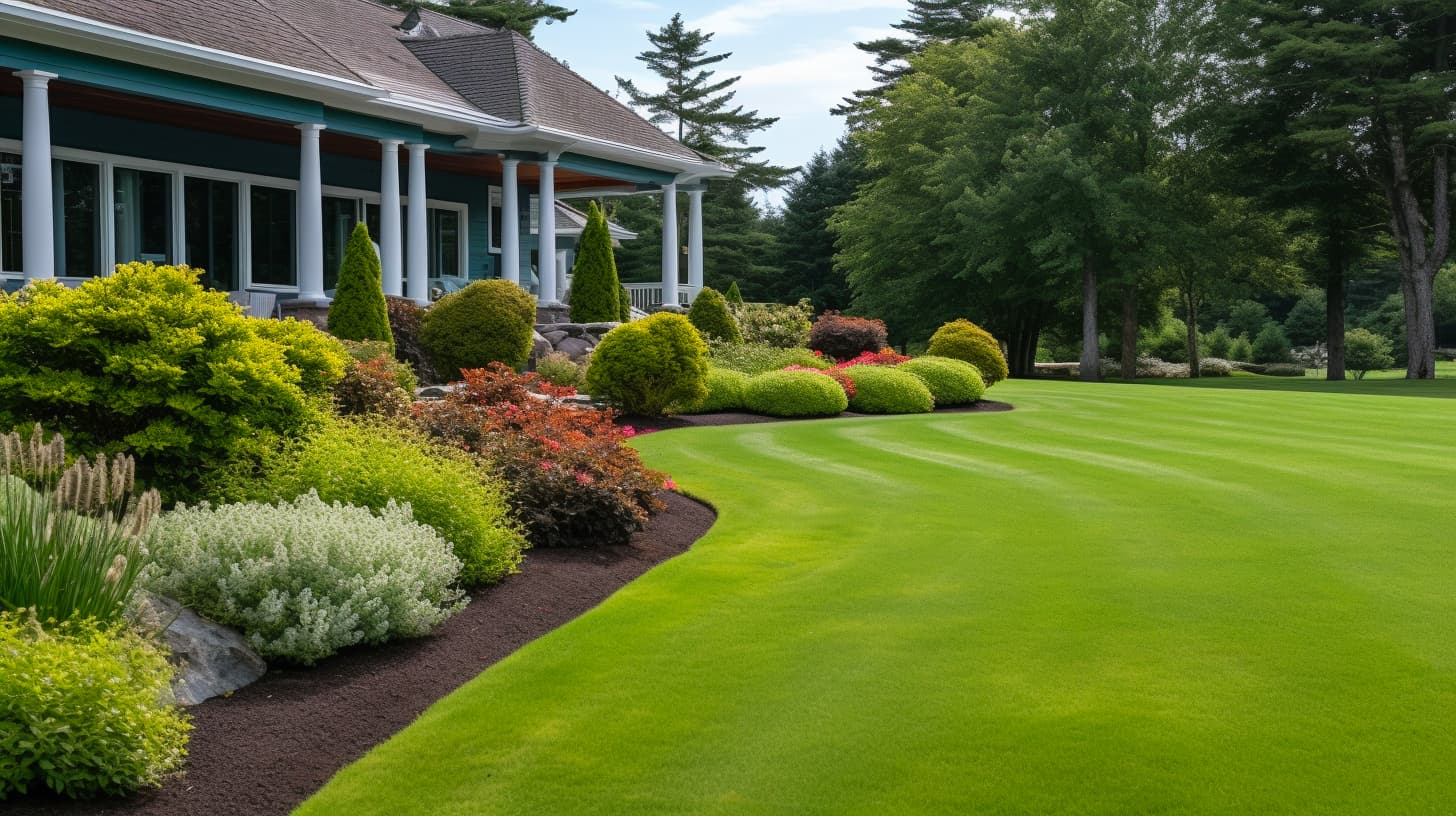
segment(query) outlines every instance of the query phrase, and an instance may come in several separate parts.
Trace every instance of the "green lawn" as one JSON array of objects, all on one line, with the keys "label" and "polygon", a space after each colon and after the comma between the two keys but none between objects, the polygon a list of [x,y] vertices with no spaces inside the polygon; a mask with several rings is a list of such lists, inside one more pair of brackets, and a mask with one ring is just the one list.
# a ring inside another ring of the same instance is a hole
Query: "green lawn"
[{"label": "green lawn", "polygon": [[1229,388],[1249,390],[1304,391],[1322,393],[1337,393],[1446,398],[1456,398],[1456,362],[1436,362],[1437,380],[1405,380],[1405,370],[1372,371],[1362,380],[1355,380],[1352,373],[1346,381],[1332,382],[1324,379],[1324,371],[1311,371],[1304,377],[1274,377],[1237,373],[1229,377],[1209,377],[1192,380],[1165,379],[1139,381],[1149,384],[1205,388]]},{"label": "green lawn", "polygon": [[1456,402],[1395,396],[1011,381],[990,395],[1017,404],[1016,412],[825,421],[673,431],[640,440],[648,459],[721,509],[719,524],[689,553],[654,570],[584,617],[523,649],[434,707],[413,726],[348,769],[301,809],[302,814],[474,814],[1321,813],[1378,814],[1450,812],[1456,793]]}]

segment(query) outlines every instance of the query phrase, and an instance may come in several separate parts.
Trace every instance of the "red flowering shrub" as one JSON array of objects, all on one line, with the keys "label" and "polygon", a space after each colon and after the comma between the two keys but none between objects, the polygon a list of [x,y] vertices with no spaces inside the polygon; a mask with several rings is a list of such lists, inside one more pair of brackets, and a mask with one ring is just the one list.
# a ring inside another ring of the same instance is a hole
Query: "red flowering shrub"
[{"label": "red flowering shrub", "polygon": [[873,352],[884,348],[887,344],[887,328],[882,320],[845,316],[833,311],[827,311],[814,322],[810,332],[809,347],[839,360],[849,360],[865,352]]},{"label": "red flowering shrub", "polygon": [[616,427],[609,412],[573,408],[542,397],[573,393],[538,381],[534,374],[521,375],[499,362],[487,368],[463,371],[464,381],[442,401],[416,403],[416,419],[428,433],[477,454],[490,463],[512,486],[511,504],[534,546],[583,546],[623,544],[647,521],[649,514],[664,508],[654,494],[665,484],[664,476],[643,466],[636,451],[622,443],[632,432]]},{"label": "red flowering shrub", "polygon": [[854,358],[837,364],[835,368],[844,369],[859,365],[895,366],[908,361],[912,358],[899,354],[892,349],[887,347],[877,352],[867,351],[863,352]]},{"label": "red flowering shrub", "polygon": [[791,365],[781,369],[785,371],[809,371],[827,376],[835,380],[844,391],[847,399],[853,399],[856,393],[855,385],[851,377],[843,370],[839,368],[827,369],[822,369],[804,366]]},{"label": "red flowering shrub", "polygon": [[377,415],[393,418],[407,417],[410,413],[411,400],[409,395],[399,384],[395,367],[398,363],[391,358],[387,360],[352,361],[342,380],[334,386],[334,400],[339,413],[345,415]]}]

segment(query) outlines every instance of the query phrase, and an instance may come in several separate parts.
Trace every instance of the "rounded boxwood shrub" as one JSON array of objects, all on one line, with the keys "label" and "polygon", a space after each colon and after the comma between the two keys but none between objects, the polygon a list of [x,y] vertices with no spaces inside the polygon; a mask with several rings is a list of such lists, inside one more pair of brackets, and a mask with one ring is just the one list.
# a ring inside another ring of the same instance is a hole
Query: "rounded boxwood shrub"
[{"label": "rounded boxwood shrub", "polygon": [[743,397],[745,405],[751,412],[778,417],[812,417],[833,416],[847,410],[848,400],[844,390],[836,380],[821,373],[810,371],[772,371],[752,377],[744,388]]},{"label": "rounded boxwood shrub", "polygon": [[968,320],[959,319],[945,324],[937,330],[931,338],[927,352],[927,356],[948,357],[970,363],[979,370],[987,387],[1006,379],[1009,373],[1005,357],[998,342],[990,333]]},{"label": "rounded boxwood shrub", "polygon": [[748,375],[738,371],[709,366],[707,378],[707,397],[683,412],[699,414],[720,412],[739,411],[745,407],[744,398],[744,391],[750,379]]},{"label": "rounded boxwood shrub", "polygon": [[149,642],[119,625],[106,625],[87,619],[48,624],[46,629],[26,613],[0,613],[0,801],[13,793],[32,792],[41,786],[70,797],[123,794],[142,787],[154,787],[183,764],[190,723],[178,707],[170,704],[173,667]]},{"label": "rounded boxwood shrub", "polygon": [[854,397],[849,400],[849,409],[860,413],[885,414],[927,413],[934,409],[934,398],[924,382],[911,372],[885,366],[863,365],[844,369],[854,384]]},{"label": "rounded boxwood shrub", "polygon": [[394,343],[382,286],[381,264],[372,244],[366,224],[359,222],[355,227],[346,247],[340,270],[335,296],[328,311],[327,326],[329,332],[339,339],[357,341],[380,341],[386,343],[392,352]]},{"label": "rounded boxwood shrub", "polygon": [[586,389],[593,396],[610,400],[620,405],[624,413],[643,416],[660,416],[671,406],[695,404],[706,396],[707,347],[699,333],[684,316],[667,312],[659,312],[647,318],[618,326],[606,334],[592,353],[586,379]]},{"label": "rounded boxwood shrub", "polygon": [[536,311],[535,299],[519,286],[506,280],[486,280],[473,283],[461,290],[444,296],[427,311],[422,324],[420,340],[430,355],[433,366],[441,377],[449,381],[459,380],[461,370],[482,368],[493,362],[503,363],[519,371],[525,366],[531,352]]},{"label": "rounded boxwood shrub", "polygon": [[743,335],[723,296],[714,289],[705,287],[694,301],[688,313],[688,318],[705,339],[733,344],[743,344]]},{"label": "rounded boxwood shrub", "polygon": [[969,363],[951,358],[925,356],[902,363],[897,368],[907,371],[921,379],[930,391],[937,407],[944,407],[974,403],[983,397],[986,387],[979,369]]}]

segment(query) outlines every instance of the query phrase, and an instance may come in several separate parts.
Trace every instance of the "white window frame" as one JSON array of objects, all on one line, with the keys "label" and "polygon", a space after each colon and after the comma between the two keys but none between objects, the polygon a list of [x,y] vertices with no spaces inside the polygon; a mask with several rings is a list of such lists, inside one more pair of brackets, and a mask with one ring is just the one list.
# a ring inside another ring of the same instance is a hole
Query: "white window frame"
[{"label": "white window frame", "polygon": [[[118,168],[171,174],[173,195],[172,221],[174,263],[185,263],[186,238],[185,227],[185,176],[237,183],[238,211],[240,286],[244,289],[282,294],[297,294],[298,285],[255,284],[252,280],[250,191],[253,184],[296,191],[300,188],[297,180],[231,171],[194,165],[159,161],[103,152],[51,146],[52,159],[84,162],[100,166],[101,226],[101,277],[110,276],[116,266],[115,244],[114,172]],[[469,277],[469,207],[468,203],[426,198],[427,207],[460,212],[458,276]],[[344,187],[323,186],[322,195],[357,199],[361,218],[364,204],[381,204],[381,193]],[[23,143],[19,140],[0,138],[0,151],[23,155]],[[0,279],[18,279],[24,277],[21,271],[0,270]],[[407,207],[409,197],[401,195],[401,207]]]}]

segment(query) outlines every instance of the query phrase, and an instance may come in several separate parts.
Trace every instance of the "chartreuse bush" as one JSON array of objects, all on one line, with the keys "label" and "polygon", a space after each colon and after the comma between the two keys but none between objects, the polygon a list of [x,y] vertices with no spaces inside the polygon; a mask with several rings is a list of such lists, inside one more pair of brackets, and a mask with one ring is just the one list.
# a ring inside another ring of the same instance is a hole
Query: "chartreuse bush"
[{"label": "chartreuse bush", "polygon": [[328,332],[341,339],[356,341],[377,341],[385,343],[392,353],[394,344],[382,284],[381,264],[372,244],[366,225],[361,222],[356,225],[346,246],[334,298],[330,305],[327,321]]},{"label": "chartreuse bush", "polygon": [[628,415],[660,416],[672,405],[692,405],[706,396],[707,348],[698,332],[684,316],[671,313],[658,313],[642,320],[624,324],[607,333],[592,353],[585,384],[589,394],[616,402]]},{"label": "chartreuse bush", "polygon": [[207,618],[241,629],[262,656],[309,665],[354,644],[378,644],[391,639],[424,635],[464,605],[456,583],[462,564],[436,530],[414,520],[409,505],[388,501],[377,515],[368,508],[325,503],[312,491],[288,503],[181,507],[163,516],[156,524],[151,560],[142,577],[147,588],[178,600]]},{"label": "chartreuse bush", "polygon": [[620,320],[622,287],[619,279],[606,218],[593,200],[588,206],[587,221],[578,240],[572,274],[570,305],[570,320],[577,323],[608,322]]},{"label": "chartreuse bush", "polygon": [[519,371],[525,366],[531,352],[536,310],[535,299],[520,286],[505,280],[481,280],[443,297],[428,310],[422,323],[420,341],[428,351],[435,369],[447,381],[459,381],[461,370],[482,368],[493,362],[500,362]]},{"label": "chartreuse bush", "polygon": [[919,378],[930,391],[938,408],[974,403],[982,398],[986,388],[979,369],[969,363],[949,358],[925,356],[900,363],[897,368],[909,372]]},{"label": "chartreuse bush", "polygon": [[305,323],[247,318],[223,293],[204,290],[189,268],[136,263],[119,266],[114,276],[94,278],[72,289],[50,281],[38,281],[0,301],[0,429],[27,427],[37,419],[64,435],[76,453],[129,451],[136,457],[139,477],[162,489],[167,498],[188,497],[203,475],[269,436],[293,436],[327,414],[331,388],[342,376],[348,359],[338,342]]},{"label": "chartreuse bush", "polygon": [[935,404],[933,396],[923,381],[913,373],[894,367],[874,365],[856,365],[842,370],[850,377],[854,385],[854,395],[849,401],[849,409],[861,413],[886,414],[924,413],[933,411]]},{"label": "chartreuse bush", "polygon": [[706,286],[698,295],[688,312],[688,318],[706,340],[734,344],[743,343],[743,335],[723,296],[715,290]]},{"label": "chartreuse bush", "polygon": [[715,367],[735,370],[751,376],[792,366],[811,368],[831,368],[831,362],[803,347],[785,348],[762,344],[734,344],[715,342],[709,345],[710,362]]},{"label": "chartreuse bush", "polygon": [[707,377],[707,396],[682,412],[687,413],[701,414],[718,412],[739,411],[745,409],[744,392],[750,379],[748,375],[735,370],[710,366]]},{"label": "chartreuse bush", "polygon": [[930,356],[947,357],[964,361],[976,366],[980,372],[987,387],[992,386],[1008,377],[1009,373],[1006,360],[998,342],[990,333],[968,320],[960,319],[943,324],[932,336],[927,351]]},{"label": "chartreuse bush", "polygon": [[270,454],[258,470],[235,468],[217,475],[211,495],[228,502],[268,502],[291,500],[314,490],[324,502],[341,502],[383,512],[391,501],[410,504],[414,518],[438,531],[452,546],[462,564],[460,578],[466,585],[495,581],[514,571],[522,558],[523,536],[509,516],[506,485],[484,465],[457,449],[431,441],[415,431],[380,420],[346,419],[329,422],[307,438],[286,445]]},{"label": "chartreuse bush", "polygon": [[0,799],[45,788],[76,799],[158,786],[167,775],[182,768],[190,725],[184,713],[171,702],[172,667],[156,647],[119,624],[103,624],[91,619],[38,622],[30,613],[0,612]]},{"label": "chartreuse bush", "polygon": [[835,379],[815,371],[772,371],[752,377],[743,390],[743,402],[751,412],[778,417],[820,417],[837,415],[848,408],[848,400],[845,391]]}]

